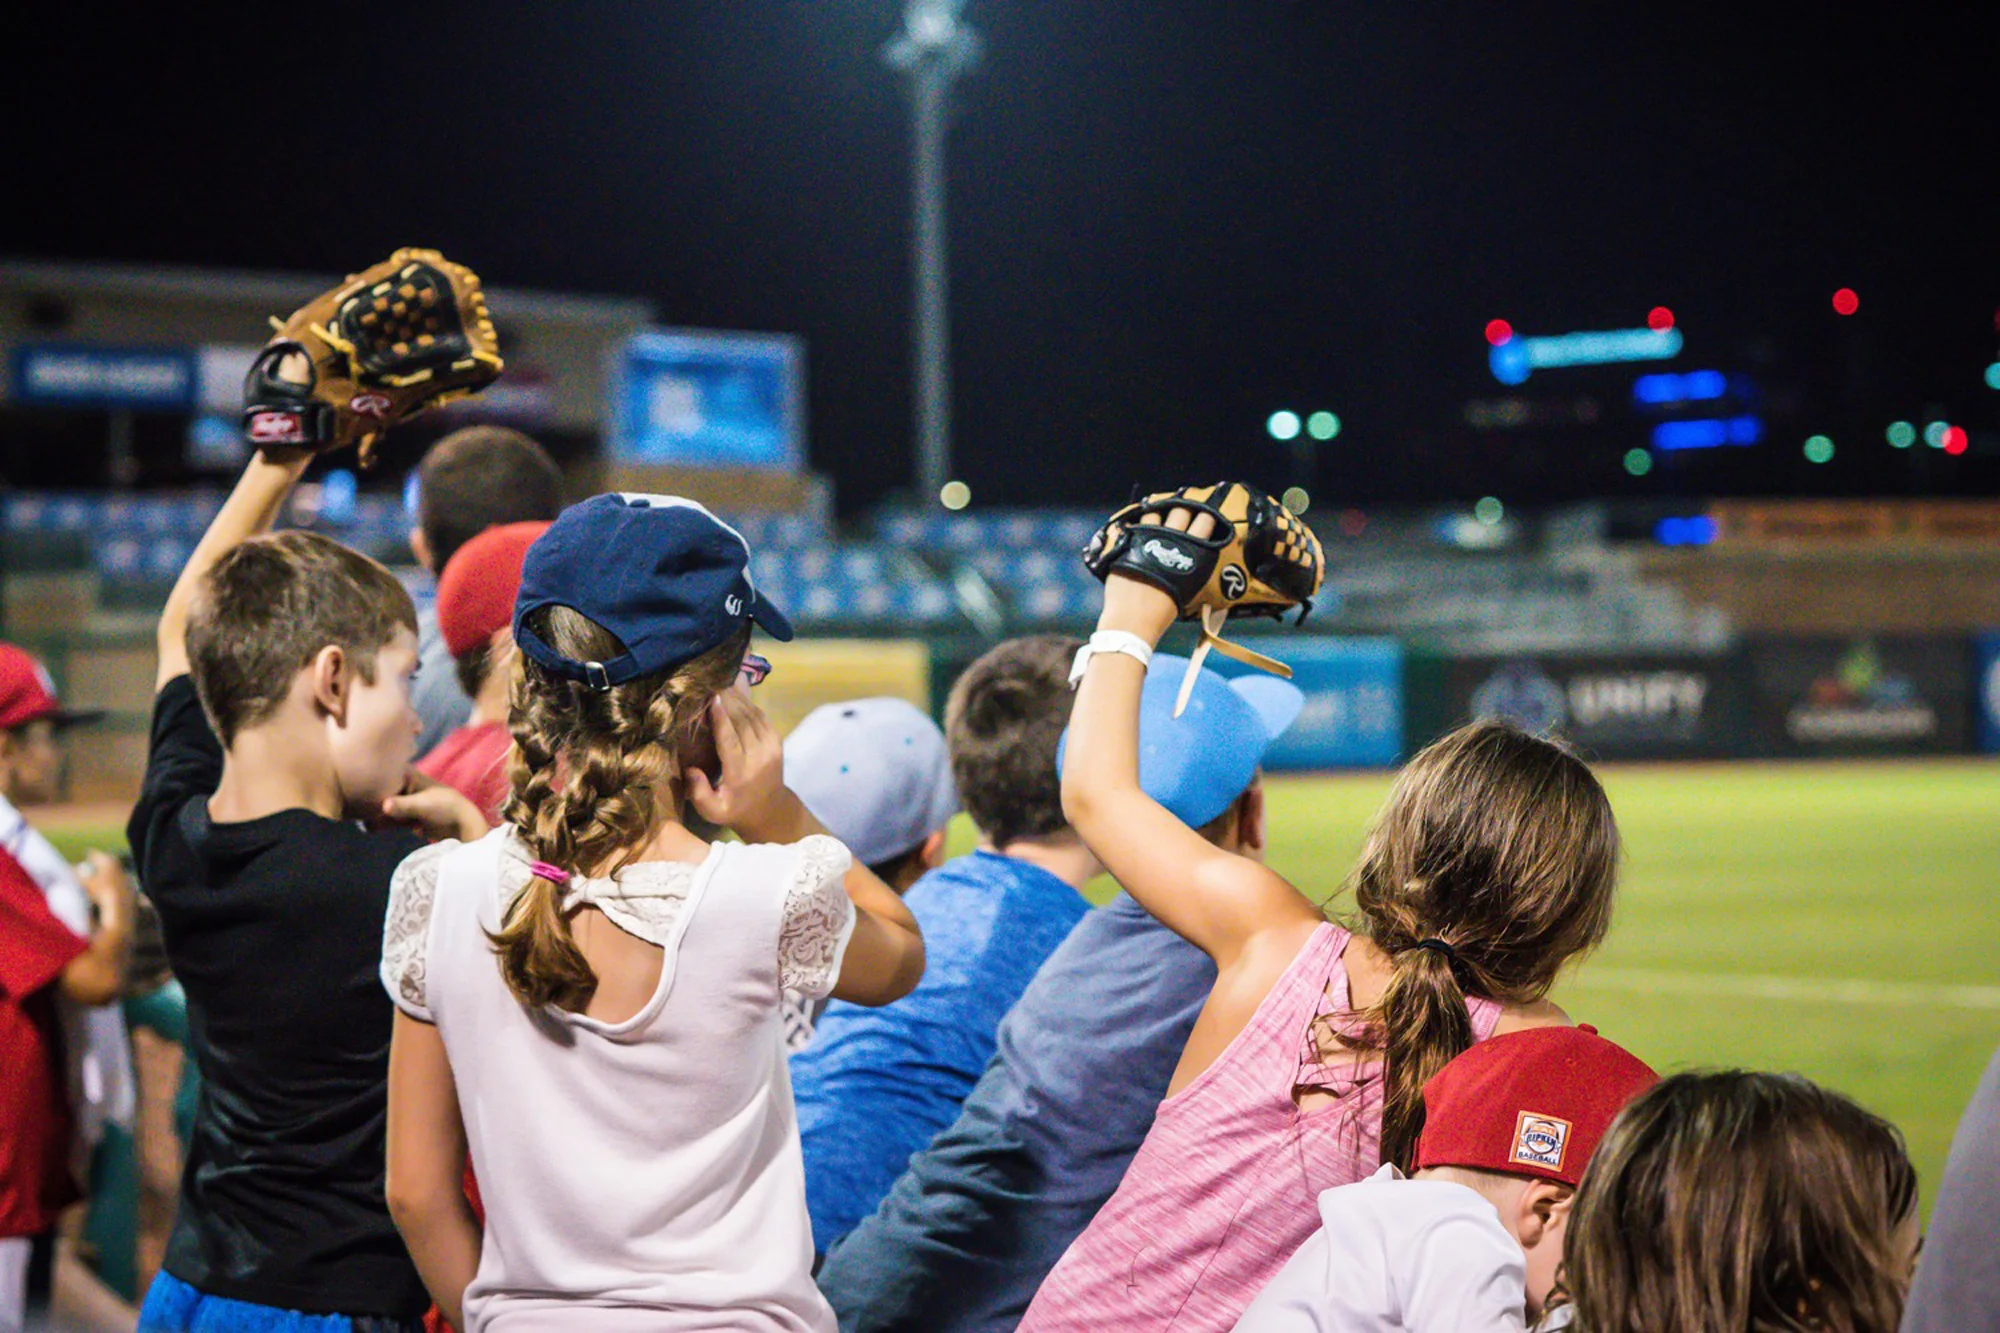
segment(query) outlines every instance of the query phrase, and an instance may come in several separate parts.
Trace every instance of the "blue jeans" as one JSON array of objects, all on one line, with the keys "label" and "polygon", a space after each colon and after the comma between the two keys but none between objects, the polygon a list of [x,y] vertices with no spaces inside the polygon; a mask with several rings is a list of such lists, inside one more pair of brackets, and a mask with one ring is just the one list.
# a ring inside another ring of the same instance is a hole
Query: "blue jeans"
[{"label": "blue jeans", "polygon": [[139,1318],[138,1333],[420,1333],[422,1321],[376,1316],[316,1315],[206,1295],[162,1270],[149,1287]]}]

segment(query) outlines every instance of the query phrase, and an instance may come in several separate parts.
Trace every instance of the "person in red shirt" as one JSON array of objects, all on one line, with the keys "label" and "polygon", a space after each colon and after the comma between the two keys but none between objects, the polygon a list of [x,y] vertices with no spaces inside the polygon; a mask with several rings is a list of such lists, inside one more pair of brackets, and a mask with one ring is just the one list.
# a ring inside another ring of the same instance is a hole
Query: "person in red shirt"
[{"label": "person in red shirt", "polygon": [[[12,838],[0,843],[0,1071],[0,1225],[0,1333],[18,1331],[25,1321],[29,1272],[38,1244],[52,1231],[61,1210],[79,1198],[71,1165],[73,1126],[58,1001],[86,1006],[110,1003],[121,994],[133,915],[133,889],[116,860],[95,852],[81,883],[95,911],[95,931],[85,938],[57,917],[42,883],[22,864]],[[14,645],[0,644],[0,808],[53,800],[60,768],[59,729],[90,717],[61,709],[45,672],[31,656]]]},{"label": "person in red shirt", "polygon": [[[511,681],[516,653],[512,632],[512,618],[527,550],[550,525],[546,522],[525,522],[488,527],[454,552],[440,574],[435,603],[440,634],[455,663],[459,682],[474,707],[466,724],[447,734],[416,764],[419,771],[467,796],[494,823],[510,794],[506,758],[513,741],[507,724]],[[483,1218],[477,1183],[468,1160],[464,1175],[464,1189],[476,1212]],[[435,1305],[424,1317],[427,1333],[449,1333],[451,1327]]]},{"label": "person in red shirt", "polygon": [[527,550],[549,525],[545,522],[524,522],[491,527],[469,540],[451,556],[439,578],[435,604],[440,633],[456,665],[459,681],[474,705],[468,723],[445,736],[417,765],[420,772],[463,793],[494,823],[510,792],[505,759],[513,741],[507,725],[509,692],[516,650],[512,638],[512,616]]}]

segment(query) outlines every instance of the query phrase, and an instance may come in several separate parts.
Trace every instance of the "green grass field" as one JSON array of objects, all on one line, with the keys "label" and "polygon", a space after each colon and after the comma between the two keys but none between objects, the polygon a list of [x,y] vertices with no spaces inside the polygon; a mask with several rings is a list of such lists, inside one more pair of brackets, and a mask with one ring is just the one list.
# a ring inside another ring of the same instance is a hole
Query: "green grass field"
[{"label": "green grass field", "polygon": [[[2000,1034],[2000,765],[1971,760],[1900,763],[1603,766],[1626,846],[1618,909],[1607,946],[1564,978],[1556,996],[1579,1021],[1589,1021],[1663,1070],[1734,1065],[1797,1071],[1842,1090],[1901,1125],[1930,1196],[1960,1112]],[[1334,901],[1389,776],[1371,774],[1272,779],[1270,862],[1316,899]],[[122,838],[98,818],[51,831],[67,851]],[[954,851],[969,847],[972,833],[962,818],[954,831]]]},{"label": "green grass field", "polygon": [[[2000,766],[1975,760],[1901,763],[1603,766],[1626,852],[1613,928],[1604,948],[1565,977],[1555,996],[1578,1020],[1590,1022],[1665,1072],[1697,1066],[1742,1066],[1796,1071],[1848,1093],[1902,1126],[1929,1197],[1966,1099],[2000,1038]],[[1334,899],[1359,848],[1363,827],[1387,790],[1387,775],[1273,779],[1269,860],[1316,899]]]}]

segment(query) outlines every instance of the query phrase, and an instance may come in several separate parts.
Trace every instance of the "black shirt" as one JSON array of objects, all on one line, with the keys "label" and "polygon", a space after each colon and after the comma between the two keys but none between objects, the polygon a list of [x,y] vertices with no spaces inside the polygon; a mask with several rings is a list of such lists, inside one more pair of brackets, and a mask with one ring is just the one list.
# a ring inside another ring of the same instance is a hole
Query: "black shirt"
[{"label": "black shirt", "polygon": [[222,772],[222,753],[187,675],[168,682],[156,699],[144,785],[127,832],[142,884],[160,911],[170,965],[186,991],[192,1041],[203,1082],[164,1267],[204,1294],[310,1313],[406,1317],[422,1314],[429,1300],[385,1206],[384,1191],[387,1062],[393,1009],[377,977],[389,886],[397,864],[424,844],[413,832],[373,832],[299,808],[236,823],[213,823],[206,808]]}]

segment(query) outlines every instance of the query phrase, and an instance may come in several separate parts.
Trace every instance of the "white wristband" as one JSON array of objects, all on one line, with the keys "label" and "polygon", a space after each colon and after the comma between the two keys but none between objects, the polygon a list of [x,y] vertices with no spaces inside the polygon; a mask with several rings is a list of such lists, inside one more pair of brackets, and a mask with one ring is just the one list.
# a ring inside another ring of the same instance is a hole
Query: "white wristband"
[{"label": "white wristband", "polygon": [[1122,630],[1097,630],[1077,652],[1069,676],[1069,683],[1073,688],[1081,681],[1091,657],[1101,653],[1111,653],[1127,655],[1138,661],[1142,667],[1149,665],[1154,648],[1138,635]]}]

